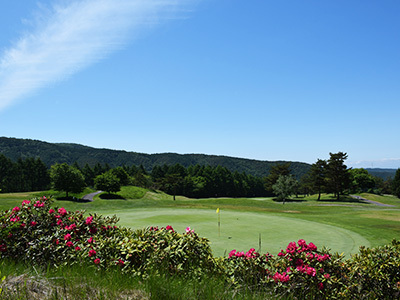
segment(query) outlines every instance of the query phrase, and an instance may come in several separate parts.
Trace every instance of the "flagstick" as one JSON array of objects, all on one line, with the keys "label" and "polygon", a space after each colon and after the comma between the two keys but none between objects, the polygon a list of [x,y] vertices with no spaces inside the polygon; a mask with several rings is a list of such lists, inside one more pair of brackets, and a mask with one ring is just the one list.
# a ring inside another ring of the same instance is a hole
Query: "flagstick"
[{"label": "flagstick", "polygon": [[220,213],[218,210],[218,235],[220,238]]}]

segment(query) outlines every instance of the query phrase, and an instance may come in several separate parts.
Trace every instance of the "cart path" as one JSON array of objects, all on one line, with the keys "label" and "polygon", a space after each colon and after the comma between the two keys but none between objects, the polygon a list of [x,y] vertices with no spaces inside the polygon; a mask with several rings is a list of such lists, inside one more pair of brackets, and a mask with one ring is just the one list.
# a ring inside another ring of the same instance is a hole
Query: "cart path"
[{"label": "cart path", "polygon": [[81,198],[84,200],[89,201],[93,201],[94,196],[98,194],[102,193],[102,191],[96,191],[98,192],[94,192],[86,195]]},{"label": "cart path", "polygon": [[360,196],[354,195],[350,195],[352,198],[366,202],[372,204],[379,206],[386,207],[396,207],[393,205],[384,204],[379,202],[378,202],[370,200],[369,200]]}]

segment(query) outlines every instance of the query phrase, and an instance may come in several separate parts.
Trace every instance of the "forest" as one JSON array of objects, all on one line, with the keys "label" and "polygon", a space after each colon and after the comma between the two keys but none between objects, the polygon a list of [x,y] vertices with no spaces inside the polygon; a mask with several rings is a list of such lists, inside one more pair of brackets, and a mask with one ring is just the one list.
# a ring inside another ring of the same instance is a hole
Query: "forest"
[{"label": "forest", "polygon": [[40,158],[20,158],[15,161],[0,153],[0,191],[4,193],[15,192],[42,191],[52,188],[59,191],[65,191],[67,198],[69,192],[76,193],[80,192],[86,187],[90,187],[110,193],[117,193],[122,186],[131,185],[157,190],[161,190],[173,196],[179,195],[194,198],[227,197],[267,197],[274,196],[283,201],[293,195],[301,195],[318,194],[319,200],[321,193],[333,193],[338,201],[341,195],[351,193],[366,192],[380,194],[400,194],[400,171],[396,171],[396,176],[385,180],[374,176],[364,169],[349,169],[345,164],[347,153],[330,153],[330,160],[317,160],[304,175],[298,178],[294,174],[291,163],[279,163],[272,166],[267,176],[259,177],[243,172],[234,171],[222,166],[201,165],[197,164],[186,167],[178,163],[171,165],[164,164],[155,166],[148,172],[143,165],[123,165],[112,168],[107,163],[103,164],[97,163],[92,167],[88,164],[81,166],[76,162],[70,165],[66,163],[56,163],[49,168],[45,164]]}]

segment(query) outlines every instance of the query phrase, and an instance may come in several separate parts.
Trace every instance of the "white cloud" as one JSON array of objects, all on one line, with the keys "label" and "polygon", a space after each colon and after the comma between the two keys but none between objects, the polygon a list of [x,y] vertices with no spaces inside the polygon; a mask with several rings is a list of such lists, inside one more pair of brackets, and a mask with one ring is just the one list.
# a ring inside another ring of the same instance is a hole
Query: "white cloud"
[{"label": "white cloud", "polygon": [[373,160],[353,161],[348,161],[347,165],[354,168],[391,168],[395,169],[400,168],[400,158],[386,158],[382,159]]},{"label": "white cloud", "polygon": [[40,16],[34,22],[33,29],[17,41],[15,45],[6,50],[0,57],[0,111],[22,98],[28,96],[44,86],[61,80],[106,57],[110,53],[120,48],[137,35],[151,27],[167,19],[181,17],[182,12],[186,5],[193,3],[193,0],[84,0],[66,1],[56,0],[51,8],[42,9]]}]

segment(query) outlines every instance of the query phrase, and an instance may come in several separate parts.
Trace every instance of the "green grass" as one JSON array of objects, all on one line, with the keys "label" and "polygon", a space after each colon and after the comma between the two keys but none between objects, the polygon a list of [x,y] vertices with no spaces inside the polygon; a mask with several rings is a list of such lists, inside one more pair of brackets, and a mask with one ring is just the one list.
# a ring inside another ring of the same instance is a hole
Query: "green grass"
[{"label": "green grass", "polygon": [[[290,242],[302,238],[309,242],[313,242],[320,246],[329,246],[334,252],[356,253],[360,245],[370,246],[369,241],[355,232],[339,227],[291,217],[291,213],[282,214],[253,212],[242,212],[235,210],[220,210],[221,227],[219,235],[217,214],[215,210],[205,209],[161,208],[141,208],[127,211],[116,211],[115,214],[121,218],[120,224],[127,227],[139,228],[151,225],[163,226],[170,225],[180,232],[184,232],[187,226],[194,228],[199,235],[207,237],[210,241],[215,256],[223,256],[233,249],[245,251],[253,247],[264,252],[269,252],[275,255]],[[259,249],[259,239],[261,233],[261,249]]]},{"label": "green grass", "polygon": [[[178,197],[176,201],[172,200],[172,196],[160,192],[134,187],[123,187],[119,195],[124,199],[105,199],[95,198],[94,202],[80,203],[58,199],[54,205],[71,210],[86,210],[87,212],[108,215],[117,215],[120,219],[120,225],[135,228],[158,225],[162,226],[171,225],[181,233],[189,226],[201,235],[209,239],[215,255],[221,256],[233,249],[240,250],[247,250],[252,247],[259,249],[259,237],[261,233],[261,251],[275,254],[291,241],[296,241],[301,238],[314,243],[319,247],[325,246],[335,251],[347,254],[356,253],[361,245],[372,247],[389,243],[392,239],[400,237],[400,200],[392,196],[380,196],[369,194],[361,194],[364,198],[395,206],[393,207],[382,207],[358,201],[349,197],[344,197],[338,202],[330,195],[322,195],[321,201],[316,201],[316,195],[304,198],[297,198],[283,204],[270,198],[259,198],[251,199],[243,198],[231,199],[227,198],[193,199]],[[54,191],[49,192],[17,194],[0,194],[0,209],[7,209],[20,204],[21,200],[36,195],[54,195]],[[220,235],[218,231],[216,208],[221,209],[221,220]]]},{"label": "green grass", "polygon": [[234,299],[274,299],[266,290],[259,293],[245,289],[236,290],[228,286],[223,278],[219,276],[205,277],[191,279],[167,275],[151,275],[143,279],[122,273],[118,270],[101,270],[92,265],[84,266],[67,266],[56,268],[41,268],[8,261],[0,261],[0,268],[1,276],[6,276],[0,298],[5,300],[26,299],[71,299],[78,300],[83,299],[100,300],[117,299],[115,300],[135,299],[139,300],[146,299],[158,300],[180,299],[184,300],[191,299],[219,299],[223,300]]}]

